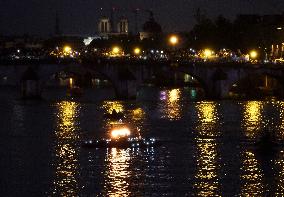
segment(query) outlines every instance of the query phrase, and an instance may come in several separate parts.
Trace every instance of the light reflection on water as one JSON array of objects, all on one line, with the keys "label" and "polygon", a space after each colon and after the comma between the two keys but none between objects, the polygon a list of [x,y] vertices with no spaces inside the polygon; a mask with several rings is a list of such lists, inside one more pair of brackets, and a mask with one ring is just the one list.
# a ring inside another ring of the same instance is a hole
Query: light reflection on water
[{"label": "light reflection on water", "polygon": [[105,113],[112,113],[113,110],[116,110],[116,112],[124,112],[124,106],[122,101],[107,101],[103,102],[102,108],[105,110]]},{"label": "light reflection on water", "polygon": [[263,179],[264,176],[259,162],[256,158],[254,151],[244,150],[241,156],[242,160],[241,173],[240,177],[241,181],[241,196],[259,196],[257,197],[265,196],[264,180]]},{"label": "light reflection on water", "polygon": [[284,196],[284,150],[281,150],[278,154],[277,159],[275,161],[276,175],[275,180],[276,178],[276,189],[275,196]]},{"label": "light reflection on water", "polygon": [[242,126],[244,131],[244,135],[248,138],[250,139],[254,139],[258,137],[262,130],[264,126],[263,116],[262,111],[263,113],[264,102],[258,101],[250,101],[242,103],[243,107],[243,113]]},{"label": "light reflection on water", "polygon": [[277,107],[279,110],[279,122],[277,126],[276,133],[275,132],[277,139],[284,140],[284,102],[278,102],[275,107]]},{"label": "light reflection on water", "polygon": [[219,166],[219,161],[217,148],[218,146],[216,138],[219,134],[217,125],[219,118],[217,111],[217,104],[213,102],[201,102],[196,105],[198,120],[196,131],[197,131],[197,136],[196,140],[197,148],[196,156],[197,168],[195,176],[196,181],[194,185],[196,190],[197,196],[220,196],[220,186],[218,174]]},{"label": "light reflection on water", "polygon": [[[62,101],[54,105],[47,102],[40,105],[16,103],[9,102],[3,116],[7,115],[6,111],[10,111],[12,115],[9,128],[4,125],[1,132],[13,135],[1,140],[0,146],[8,149],[3,149],[1,156],[4,156],[4,162],[3,169],[9,171],[4,176],[4,180],[13,179],[4,186],[12,188],[19,188],[23,191],[28,191],[22,188],[31,188],[28,192],[47,183],[52,182],[52,186],[45,188],[50,196],[88,196],[102,194],[97,196],[175,196],[176,189],[181,194],[185,194],[200,196],[265,196],[268,189],[272,196],[283,196],[284,192],[284,157],[283,144],[275,149],[275,157],[271,151],[266,155],[256,150],[257,146],[252,143],[248,144],[242,142],[243,134],[254,142],[266,127],[265,123],[269,123],[270,128],[276,128],[277,139],[284,139],[284,102],[275,102],[272,106],[269,102],[257,101],[238,102],[232,101],[204,102],[188,102],[181,89],[165,91],[156,90],[160,95],[152,101],[129,102],[113,101],[86,103],[67,101]],[[110,112],[114,108],[118,111],[124,111],[128,121],[141,127],[141,131],[149,130],[149,136],[154,136],[161,140],[166,139],[161,145],[148,152],[116,149],[102,150],[87,150],[78,145],[82,138],[77,131],[87,132],[97,132],[100,136],[111,123],[103,118],[103,113]],[[37,119],[44,120],[50,127],[50,132],[55,131],[53,137],[43,134],[52,151],[49,158],[39,154],[36,159],[53,164],[46,167],[46,174],[38,178],[37,173],[43,169],[39,168],[33,173],[31,157],[25,156],[26,152],[41,146],[36,138],[37,130],[31,130],[39,127],[33,127],[28,124]],[[43,183],[36,186],[18,180],[19,173],[9,173],[17,168],[22,168],[20,176],[33,176],[33,180],[38,180]],[[45,114],[35,113],[43,106],[48,109]],[[18,144],[28,148],[24,150],[25,154],[15,148]],[[81,125],[80,121],[96,122],[96,124]],[[9,150],[14,154],[7,154],[5,150]],[[27,115],[36,114],[37,118]],[[234,181],[231,185],[225,181]],[[55,113],[48,112],[55,108]],[[27,128],[31,129],[29,134]],[[229,120],[225,117],[230,116]],[[266,173],[271,171],[275,173]]]},{"label": "light reflection on water", "polygon": [[160,91],[160,101],[159,110],[161,113],[161,118],[165,118],[171,120],[177,120],[181,118],[181,114],[182,104],[180,98],[181,100],[181,93],[180,89],[174,89],[170,90]]},{"label": "light reflection on water", "polygon": [[130,173],[129,164],[131,162],[130,157],[130,149],[121,149],[111,148],[113,149],[109,149],[110,153],[106,152],[107,156],[105,161],[107,166],[106,167],[105,176],[105,180],[104,191],[107,193],[103,195],[112,197],[123,196],[130,196],[131,192],[128,189],[130,182],[129,184],[129,179],[131,175]]},{"label": "light reflection on water", "polygon": [[56,105],[57,109],[57,127],[55,133],[56,137],[55,152],[55,157],[56,157],[54,162],[55,172],[53,195],[60,196],[77,196],[79,192],[78,183],[77,179],[79,167],[78,156],[78,150],[75,145],[75,142],[80,139],[77,130],[79,126],[78,118],[80,110],[80,105],[77,103],[69,101],[62,101]]}]

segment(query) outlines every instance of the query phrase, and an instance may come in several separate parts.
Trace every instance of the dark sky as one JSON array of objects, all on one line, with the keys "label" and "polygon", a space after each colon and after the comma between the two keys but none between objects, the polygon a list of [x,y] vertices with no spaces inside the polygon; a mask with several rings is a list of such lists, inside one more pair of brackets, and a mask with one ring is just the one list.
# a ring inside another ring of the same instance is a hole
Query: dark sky
[{"label": "dark sky", "polygon": [[[139,16],[140,25],[146,20],[148,16],[144,10],[153,8],[156,20],[162,25],[164,31],[189,31],[195,23],[194,14],[198,7],[206,11],[207,15],[211,18],[215,17],[220,14],[232,19],[238,14],[249,14],[253,13],[264,14],[272,14],[284,12],[284,0],[0,0],[0,33],[8,35],[13,34],[19,35],[25,33],[39,35],[49,35],[54,32],[55,14],[57,9],[60,17],[61,27],[62,32],[66,34],[94,34],[97,30],[97,26],[98,18],[102,15],[108,15],[111,7],[117,7],[116,16],[124,15],[128,16],[133,27],[134,22],[132,9],[137,8],[141,9]],[[99,10],[103,7],[103,11]]]}]

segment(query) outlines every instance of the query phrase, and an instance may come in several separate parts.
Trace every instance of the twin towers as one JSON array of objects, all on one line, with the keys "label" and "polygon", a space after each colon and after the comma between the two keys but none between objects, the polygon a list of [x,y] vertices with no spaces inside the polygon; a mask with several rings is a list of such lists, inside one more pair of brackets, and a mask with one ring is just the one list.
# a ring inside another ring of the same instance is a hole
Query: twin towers
[{"label": "twin towers", "polygon": [[123,17],[118,21],[116,25],[115,26],[113,20],[110,19],[106,17],[102,17],[99,21],[98,28],[98,32],[101,34],[111,34],[124,35],[128,35],[129,29],[129,24],[127,19]]}]

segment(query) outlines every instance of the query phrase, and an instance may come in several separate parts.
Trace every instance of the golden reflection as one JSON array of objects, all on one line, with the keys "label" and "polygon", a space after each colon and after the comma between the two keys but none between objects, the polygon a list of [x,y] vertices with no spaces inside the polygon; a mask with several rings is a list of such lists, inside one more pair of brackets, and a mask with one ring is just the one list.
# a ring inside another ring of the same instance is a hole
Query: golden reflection
[{"label": "golden reflection", "polygon": [[177,120],[181,118],[181,103],[180,101],[181,93],[180,89],[172,89],[174,90],[166,91],[161,91],[160,95],[161,105],[160,110],[162,113],[162,118],[166,118],[165,117],[171,120]]},{"label": "golden reflection", "polygon": [[[119,101],[105,101],[102,106],[102,107],[106,114],[107,113],[111,114],[113,111],[114,109],[117,112],[121,112],[123,113],[125,109],[124,108],[123,102]],[[115,121],[110,119],[107,119],[106,124],[104,129],[108,130],[111,129],[112,125],[117,123],[116,119]]]},{"label": "golden reflection", "polygon": [[121,101],[106,101],[103,103],[103,107],[107,113],[112,113],[113,110],[116,110],[116,112],[122,112],[124,111],[124,107]]},{"label": "golden reflection", "polygon": [[244,113],[242,123],[243,129],[244,127],[245,136],[249,138],[256,138],[259,134],[263,125],[262,126],[263,115],[262,117],[263,103],[260,101],[249,101],[245,103],[244,104]]},{"label": "golden reflection", "polygon": [[197,171],[195,177],[197,179],[195,184],[194,185],[197,191],[197,196],[220,196],[220,186],[218,177],[218,173],[217,173],[219,166],[217,158],[217,144],[215,139],[200,139],[197,143]]},{"label": "golden reflection", "polygon": [[211,136],[211,137],[219,135],[217,131],[217,125],[219,118],[217,112],[217,104],[214,102],[201,102],[197,104],[196,105],[197,110],[198,122],[197,129],[199,133],[197,134],[202,135]]},{"label": "golden reflection", "polygon": [[254,153],[250,151],[245,151],[242,156],[243,160],[242,159],[241,175],[240,180],[241,178],[241,196],[255,196],[259,197],[264,196],[265,192],[264,189],[263,174],[261,170],[258,162],[256,158]]},{"label": "golden reflection", "polygon": [[275,133],[278,140],[279,139],[284,140],[284,102],[279,102],[277,103],[278,107],[278,108],[280,111],[279,118],[280,118],[279,122],[280,121],[279,125],[278,125]]},{"label": "golden reflection", "polygon": [[283,150],[279,152],[277,160],[275,161],[275,165],[278,173],[275,174],[277,174],[276,179],[276,191],[275,196],[284,196],[284,152]]},{"label": "golden reflection", "polygon": [[196,105],[197,113],[197,128],[196,126],[197,134],[196,142],[197,144],[197,156],[196,154],[197,169],[195,177],[196,181],[195,186],[197,192],[197,196],[220,196],[220,187],[218,175],[219,163],[217,147],[218,147],[217,142],[215,137],[219,136],[218,129],[218,123],[219,117],[217,111],[217,104],[213,102],[201,102]]},{"label": "golden reflection", "polygon": [[130,196],[131,192],[129,191],[130,179],[129,180],[130,174],[129,166],[130,162],[130,149],[120,149],[112,148],[111,150],[110,148],[110,153],[107,153],[107,171],[105,172],[107,177],[105,183],[104,189],[107,194],[106,196],[113,197],[118,197],[123,196],[125,197]]},{"label": "golden reflection", "polygon": [[57,127],[55,132],[56,136],[56,144],[55,153],[56,159],[55,157],[54,165],[56,168],[53,194],[59,196],[78,196],[78,185],[76,176],[78,172],[79,167],[78,160],[78,153],[74,144],[80,136],[76,132],[78,124],[76,124],[78,118],[80,107],[78,103],[67,101],[63,101],[57,104],[58,113],[57,111]]},{"label": "golden reflection", "polygon": [[140,121],[138,120],[142,120],[145,114],[145,113],[142,108],[136,108],[138,109],[134,109],[133,112],[132,119]]}]

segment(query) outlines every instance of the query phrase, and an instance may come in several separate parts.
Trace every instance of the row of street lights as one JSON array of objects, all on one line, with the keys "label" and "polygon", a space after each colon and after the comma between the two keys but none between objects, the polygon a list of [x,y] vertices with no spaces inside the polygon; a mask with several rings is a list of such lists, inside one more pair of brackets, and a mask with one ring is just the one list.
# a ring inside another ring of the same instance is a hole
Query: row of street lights
[{"label": "row of street lights", "polygon": [[[173,34],[168,39],[169,44],[173,47],[173,50],[175,50],[175,47],[179,44],[180,40],[180,39],[177,35]],[[123,55],[123,53],[122,49],[118,46],[113,46],[109,54],[110,56],[119,57],[119,56]],[[209,49],[205,49],[202,53],[203,58],[208,59],[215,57],[214,55],[214,51]],[[247,59],[251,60],[255,60],[258,58],[258,54],[256,50],[252,50],[246,55]],[[71,47],[70,46],[66,46],[64,47],[63,48],[63,53],[66,55],[68,55],[72,54],[73,51]],[[136,46],[133,50],[133,54],[137,56],[141,55],[142,52],[141,48],[137,47]]]}]

